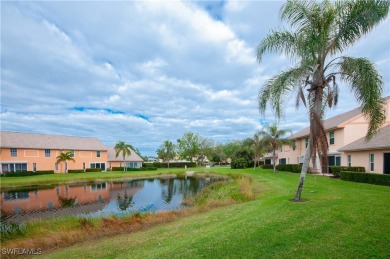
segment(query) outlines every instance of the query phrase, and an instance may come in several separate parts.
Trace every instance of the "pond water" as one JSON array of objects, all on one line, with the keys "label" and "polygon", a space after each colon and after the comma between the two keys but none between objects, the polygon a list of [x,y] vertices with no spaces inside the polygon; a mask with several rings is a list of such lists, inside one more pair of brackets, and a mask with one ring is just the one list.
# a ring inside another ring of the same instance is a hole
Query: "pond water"
[{"label": "pond water", "polygon": [[7,222],[20,223],[28,220],[40,218],[40,219],[57,217],[69,215],[79,215],[87,217],[97,217],[113,215],[125,215],[137,212],[153,212],[171,210],[177,210],[184,207],[182,201],[189,196],[192,196],[200,191],[209,184],[222,180],[221,178],[209,177],[187,177],[185,178],[175,178],[153,179],[134,180],[96,183],[92,184],[88,183],[75,185],[61,185],[30,189],[26,188],[17,190],[8,191],[4,191],[0,194],[1,202],[1,214],[2,222]]}]

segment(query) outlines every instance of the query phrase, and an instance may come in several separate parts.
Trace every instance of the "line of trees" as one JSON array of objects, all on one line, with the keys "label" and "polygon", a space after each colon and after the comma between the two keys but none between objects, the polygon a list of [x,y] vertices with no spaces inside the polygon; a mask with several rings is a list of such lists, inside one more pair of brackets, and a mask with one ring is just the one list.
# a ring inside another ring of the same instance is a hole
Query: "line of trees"
[{"label": "line of trees", "polygon": [[[222,144],[217,144],[211,139],[203,137],[196,133],[190,132],[184,133],[182,137],[176,141],[176,145],[169,140],[165,140],[156,151],[158,158],[168,163],[169,168],[169,161],[179,158],[204,165],[206,157],[214,164],[225,165],[230,163],[232,168],[247,168],[253,166],[254,170],[260,165],[260,160],[266,152],[273,152],[273,163],[275,166],[275,151],[283,145],[288,145],[293,146],[294,142],[286,137],[286,134],[292,131],[278,129],[277,125],[271,125],[256,133],[253,137],[242,140],[235,140]],[[274,165],[274,173],[276,171]]]}]

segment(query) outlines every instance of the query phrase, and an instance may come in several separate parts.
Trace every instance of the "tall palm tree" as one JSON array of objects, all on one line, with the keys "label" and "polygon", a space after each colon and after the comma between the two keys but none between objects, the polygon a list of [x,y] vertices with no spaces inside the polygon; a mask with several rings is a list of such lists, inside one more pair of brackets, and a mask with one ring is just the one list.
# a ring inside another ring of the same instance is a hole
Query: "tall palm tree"
[{"label": "tall palm tree", "polygon": [[363,113],[369,121],[369,126],[366,138],[370,139],[379,129],[385,118],[385,112],[381,98],[383,83],[381,77],[372,62],[365,58],[357,58],[338,55],[355,43],[388,16],[390,1],[384,0],[337,1],[333,2],[326,0],[322,2],[298,0],[289,0],[281,7],[280,18],[290,24],[291,30],[273,31],[260,42],[257,51],[257,60],[260,62],[265,52],[277,52],[285,54],[298,61],[295,66],[279,73],[265,83],[259,93],[259,110],[263,114],[269,101],[276,117],[280,118],[283,112],[283,98],[292,92],[297,93],[296,104],[298,108],[301,101],[309,110],[310,129],[309,142],[296,194],[294,200],[299,201],[311,156],[318,153],[322,167],[327,164],[327,155],[328,145],[323,124],[323,117],[326,106],[332,107],[338,104],[339,82],[348,84],[357,101],[361,104]]},{"label": "tall palm tree", "polygon": [[66,173],[65,164],[67,161],[71,161],[75,162],[75,159],[74,159],[72,154],[71,151],[64,151],[66,152],[61,152],[59,156],[57,156],[56,161],[57,164],[59,164],[63,163],[64,165],[64,173]]},{"label": "tall palm tree", "polygon": [[115,146],[114,149],[116,153],[116,157],[117,157],[121,154],[122,154],[123,160],[124,166],[123,164],[124,170],[125,172],[126,170],[126,165],[125,158],[128,154],[129,157],[131,155],[131,151],[132,147],[131,145],[126,143],[123,141],[118,141]]},{"label": "tall palm tree", "polygon": [[288,133],[292,131],[288,130],[284,130],[280,129],[274,124],[275,125],[266,126],[264,130],[259,131],[258,135],[262,138],[262,141],[265,147],[269,147],[267,148],[272,151],[273,157],[273,168],[275,174],[276,172],[276,150],[280,148],[284,145],[288,145],[293,146],[295,145],[293,140],[286,138],[282,138]]},{"label": "tall palm tree", "polygon": [[157,154],[159,158],[163,159],[164,162],[167,162],[169,169],[169,161],[174,158],[175,154],[175,146],[171,141],[167,140],[166,139],[157,151]]}]

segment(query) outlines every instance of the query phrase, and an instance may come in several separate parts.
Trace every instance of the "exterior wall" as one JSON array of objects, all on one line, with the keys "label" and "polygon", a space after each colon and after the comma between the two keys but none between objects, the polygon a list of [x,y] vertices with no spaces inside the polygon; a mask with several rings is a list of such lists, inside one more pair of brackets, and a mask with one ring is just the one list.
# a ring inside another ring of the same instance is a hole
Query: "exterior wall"
[{"label": "exterior wall", "polygon": [[[9,163],[27,163],[27,171],[33,171],[35,162],[37,171],[44,170],[53,170],[57,173],[64,172],[64,164],[62,163],[58,165],[58,170],[55,170],[55,165],[58,155],[65,150],[60,150],[50,149],[50,157],[45,157],[45,149],[29,149],[17,148],[17,157],[12,157],[10,152],[10,148],[1,148],[0,164]],[[85,163],[85,168],[91,168],[91,163],[106,163],[107,168],[107,151],[103,150],[100,151],[100,157],[97,157],[97,151],[93,150],[92,151],[78,150],[74,150],[74,156],[75,162],[71,161],[67,161],[67,169],[83,169],[83,163]],[[0,170],[2,170],[1,166]]]},{"label": "exterior wall", "polygon": [[[347,166],[347,156],[351,154],[351,166],[360,166],[365,167],[366,171],[367,172],[383,174],[384,168],[384,153],[390,153],[390,149],[385,149],[387,150],[357,151],[346,151],[343,155],[344,159],[342,159],[342,164],[343,166]],[[369,159],[370,154],[374,154],[374,169],[372,172],[370,169],[370,157]]]},{"label": "exterior wall", "polygon": [[[118,167],[123,167],[123,161],[109,161],[107,164],[107,168]],[[142,162],[134,162],[132,163],[136,163],[136,167],[134,168],[141,168],[142,166]],[[130,162],[132,161],[128,161],[126,162]]]}]

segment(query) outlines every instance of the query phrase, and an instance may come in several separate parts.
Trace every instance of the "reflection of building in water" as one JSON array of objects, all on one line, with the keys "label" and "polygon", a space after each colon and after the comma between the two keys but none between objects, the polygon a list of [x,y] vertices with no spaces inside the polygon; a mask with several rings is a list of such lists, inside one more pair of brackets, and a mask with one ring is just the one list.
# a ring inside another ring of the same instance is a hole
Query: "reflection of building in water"
[{"label": "reflection of building in water", "polygon": [[0,193],[0,200],[2,216],[6,215],[6,218],[13,222],[20,222],[36,218],[45,218],[94,212],[101,210],[108,204],[111,199],[115,198],[119,195],[123,195],[134,196],[143,186],[143,181],[131,181],[122,183],[106,183],[88,184],[74,186],[70,185],[63,185],[48,189],[34,190],[20,190],[4,192]]}]

